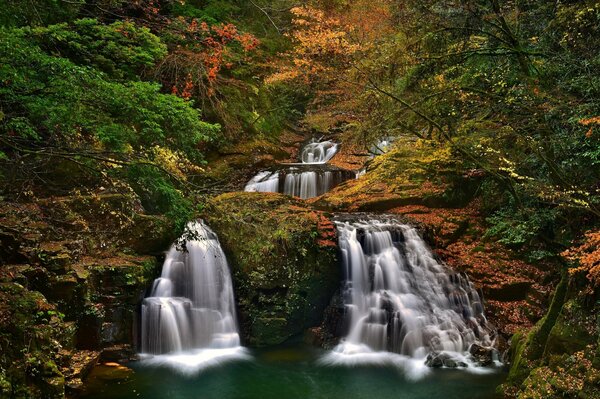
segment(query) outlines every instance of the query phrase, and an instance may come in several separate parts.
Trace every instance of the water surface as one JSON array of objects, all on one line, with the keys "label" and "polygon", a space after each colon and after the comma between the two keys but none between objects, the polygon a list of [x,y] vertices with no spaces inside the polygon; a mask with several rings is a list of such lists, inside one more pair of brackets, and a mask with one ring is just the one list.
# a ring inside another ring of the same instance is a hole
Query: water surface
[{"label": "water surface", "polygon": [[121,382],[96,380],[91,382],[91,391],[84,397],[88,399],[123,399],[134,398],[157,399],[434,399],[495,399],[495,387],[503,381],[505,374],[499,370],[491,370],[486,374],[474,374],[463,371],[446,369],[434,370],[428,375],[417,381],[408,380],[401,369],[391,366],[326,366],[318,363],[325,351],[302,345],[251,351],[252,359],[233,361],[209,368],[193,376],[185,376],[170,368],[149,366],[140,361],[127,365],[134,369],[134,375],[129,379]]}]

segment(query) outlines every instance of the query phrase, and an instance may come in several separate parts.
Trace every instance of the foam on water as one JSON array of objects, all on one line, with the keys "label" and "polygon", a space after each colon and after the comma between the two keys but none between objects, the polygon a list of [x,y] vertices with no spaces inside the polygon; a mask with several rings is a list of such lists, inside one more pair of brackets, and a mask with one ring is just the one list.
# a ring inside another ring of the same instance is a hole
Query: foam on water
[{"label": "foam on water", "polygon": [[301,159],[302,163],[307,164],[325,164],[335,156],[339,149],[339,144],[333,142],[328,140],[326,141],[322,141],[314,140],[303,148],[301,152]]},{"label": "foam on water", "polygon": [[191,376],[199,373],[206,369],[219,366],[232,361],[245,361],[252,360],[252,357],[246,348],[239,346],[221,349],[200,349],[165,355],[156,355],[140,354],[140,364],[145,366],[154,367],[167,367],[183,375]]}]

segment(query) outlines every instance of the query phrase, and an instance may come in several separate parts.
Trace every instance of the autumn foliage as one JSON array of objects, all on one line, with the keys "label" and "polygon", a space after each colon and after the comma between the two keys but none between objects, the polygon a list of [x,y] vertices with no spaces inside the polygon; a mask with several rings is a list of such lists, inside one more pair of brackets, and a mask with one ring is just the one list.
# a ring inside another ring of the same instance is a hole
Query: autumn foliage
[{"label": "autumn foliage", "polygon": [[235,60],[245,56],[256,49],[260,43],[258,39],[250,34],[239,31],[235,25],[228,23],[209,25],[205,22],[200,22],[196,19],[188,20],[181,17],[169,24],[171,29],[176,29],[179,42],[171,53],[159,66],[158,70],[172,87],[172,93],[189,100],[194,95],[214,96],[221,71],[233,68]]},{"label": "autumn foliage", "polygon": [[580,246],[572,248],[561,254],[569,260],[578,264],[578,266],[570,269],[569,272],[573,274],[585,272],[587,276],[594,286],[600,286],[600,231],[593,231],[585,234],[585,241]]},{"label": "autumn foliage", "polygon": [[314,81],[317,77],[321,79],[332,73],[339,72],[341,66],[348,63],[352,55],[360,50],[360,46],[352,42],[350,38],[351,26],[344,24],[337,18],[326,15],[324,11],[308,6],[291,8],[293,29],[288,35],[294,44],[293,50],[283,55],[288,61],[278,67],[278,71],[268,78],[266,82],[275,82],[288,81],[300,78],[305,82]]}]

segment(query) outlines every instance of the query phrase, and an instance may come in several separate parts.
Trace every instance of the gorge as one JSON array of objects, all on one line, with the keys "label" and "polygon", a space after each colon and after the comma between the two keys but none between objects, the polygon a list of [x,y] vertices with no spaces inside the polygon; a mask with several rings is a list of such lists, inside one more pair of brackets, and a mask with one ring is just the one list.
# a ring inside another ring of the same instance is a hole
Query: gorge
[{"label": "gorge", "polygon": [[331,399],[397,398],[524,399],[600,398],[600,56],[600,4],[596,1],[518,2],[503,0],[251,0],[0,0],[0,399],[128,399],[132,398]]}]

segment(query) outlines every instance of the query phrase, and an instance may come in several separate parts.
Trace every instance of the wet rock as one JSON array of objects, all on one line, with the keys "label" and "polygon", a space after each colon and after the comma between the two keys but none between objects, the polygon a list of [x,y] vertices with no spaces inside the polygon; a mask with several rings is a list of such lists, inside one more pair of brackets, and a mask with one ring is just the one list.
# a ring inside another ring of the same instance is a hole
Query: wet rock
[{"label": "wet rock", "polygon": [[430,353],[427,357],[425,363],[426,366],[434,368],[440,368],[444,366],[451,367],[457,367],[457,363],[452,358],[452,356],[446,353],[442,352],[443,353]]},{"label": "wet rock", "polygon": [[115,362],[108,362],[94,367],[89,376],[89,380],[97,380],[115,382],[127,380],[133,376],[134,372],[133,370],[127,367]]},{"label": "wet rock", "polygon": [[455,358],[450,354],[443,352],[439,353],[430,353],[427,357],[425,363],[426,366],[434,368],[439,368],[443,367],[452,368],[465,368],[469,366],[462,361]]},{"label": "wet rock", "polygon": [[116,345],[105,348],[102,350],[100,358],[102,362],[110,362],[123,363],[132,360],[136,358],[136,354],[131,345],[125,344],[121,345]]},{"label": "wet rock", "polygon": [[62,372],[65,378],[65,384],[66,392],[73,395],[76,394],[81,393],[83,389],[83,381],[89,374],[98,362],[100,354],[96,351],[90,351],[85,350],[76,352],[67,351],[61,355],[67,358],[68,366],[63,368]]},{"label": "wet rock", "polygon": [[472,344],[469,350],[470,355],[472,356],[474,360],[478,365],[483,367],[491,365],[497,357],[497,350],[491,347],[486,347],[476,344]]},{"label": "wet rock", "polygon": [[340,290],[338,290],[332,299],[329,305],[324,312],[324,319],[322,324],[319,328],[320,334],[320,341],[318,345],[328,349],[335,347],[339,342],[342,337],[346,336],[349,330],[349,319],[346,313],[347,310]]},{"label": "wet rock", "polygon": [[441,356],[441,354],[428,354],[425,363],[426,366],[434,368],[439,368],[443,366],[443,362],[444,360]]},{"label": "wet rock", "polygon": [[320,347],[324,346],[325,338],[325,334],[322,327],[314,327],[306,330],[304,337],[304,342],[310,345]]}]

